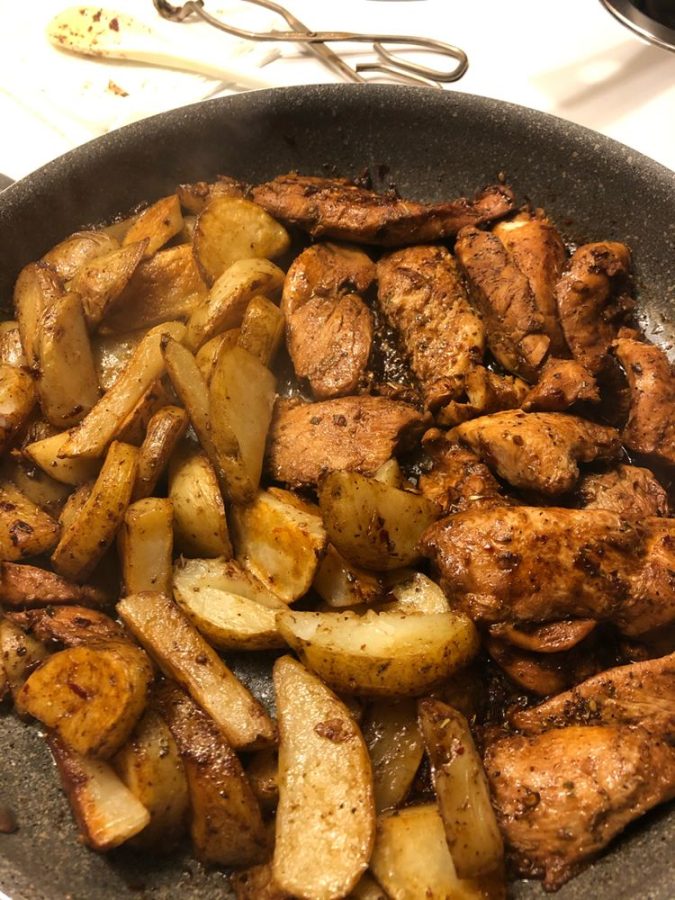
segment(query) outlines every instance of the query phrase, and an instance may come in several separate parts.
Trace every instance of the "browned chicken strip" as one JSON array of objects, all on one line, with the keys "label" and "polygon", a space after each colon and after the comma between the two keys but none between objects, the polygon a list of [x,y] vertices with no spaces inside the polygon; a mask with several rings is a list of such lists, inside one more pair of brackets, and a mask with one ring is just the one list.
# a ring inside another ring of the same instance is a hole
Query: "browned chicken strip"
[{"label": "browned chicken strip", "polygon": [[611,345],[626,317],[634,305],[627,292],[630,263],[630,252],[625,245],[614,242],[602,242],[583,245],[573,254],[556,288],[557,305],[564,334],[573,356],[593,374],[597,374],[602,368]]},{"label": "browned chicken strip", "polygon": [[32,634],[40,641],[47,642],[53,641],[68,647],[104,640],[126,638],[124,627],[100,611],[81,606],[65,605],[52,608],[35,609],[9,613],[5,615],[22,628]]},{"label": "browned chicken strip", "polygon": [[469,302],[452,257],[445,247],[425,245],[406,248],[384,256],[377,264],[378,288],[378,303],[386,319],[399,336],[412,370],[419,380],[427,406],[433,409],[463,394],[463,377],[482,361],[485,343],[484,327],[481,319]]},{"label": "browned chicken strip", "polygon": [[675,465],[675,373],[664,351],[654,345],[622,337],[614,344],[614,352],[626,372],[630,390],[630,411],[628,421],[622,435],[626,446],[641,453],[652,455],[669,464]]},{"label": "browned chicken strip", "polygon": [[532,382],[537,380],[539,370],[549,350],[550,340],[544,329],[544,319],[538,309],[528,280],[512,260],[503,244],[496,235],[468,226],[459,233],[455,246],[456,257],[468,280],[471,298],[482,314],[485,322],[488,346],[498,362],[508,370]]},{"label": "browned chicken strip", "polygon": [[522,404],[522,409],[526,411],[564,411],[577,402],[585,402],[596,403],[600,401],[600,394],[594,377],[577,360],[549,358],[542,368],[537,384],[530,389]]},{"label": "browned chicken strip", "polygon": [[323,242],[312,245],[299,254],[288,269],[284,284],[281,305],[281,309],[287,317],[299,310],[303,305],[313,298],[333,298],[348,294],[363,295],[374,281],[376,277],[376,267],[368,255],[358,248],[329,242]]},{"label": "browned chicken strip", "polygon": [[522,213],[511,220],[500,223],[493,229],[506,248],[516,265],[528,280],[537,307],[543,318],[545,333],[550,337],[552,353],[567,354],[567,347],[558,316],[555,287],[562,273],[566,259],[565,247],[559,232],[542,211],[538,210],[536,214]]},{"label": "browned chicken strip", "polygon": [[626,635],[638,635],[669,624],[675,617],[675,520],[654,518],[632,524],[611,511],[513,506],[471,508],[432,525],[421,538],[421,551],[432,559],[441,576],[441,583],[449,597],[454,598],[475,621],[489,623],[508,622],[542,622],[570,617],[589,618],[613,621]]},{"label": "browned chicken strip", "polygon": [[675,733],[675,653],[664,657],[612,668],[590,678],[574,688],[532,708],[515,711],[510,717],[511,724],[520,731],[530,734],[574,724],[617,724],[640,725],[652,732],[668,738]]},{"label": "browned chicken strip", "polygon": [[477,417],[501,410],[520,408],[529,390],[527,383],[516,376],[500,375],[478,365],[464,378],[464,400],[453,400],[436,412],[436,421],[439,425],[451,427]]},{"label": "browned chicken strip", "polygon": [[335,470],[349,470],[371,475],[398,450],[411,447],[424,428],[425,418],[414,408],[404,403],[383,398],[363,395],[315,403],[294,405],[282,400],[277,403],[268,441],[267,470],[273,479],[295,486],[316,484],[321,475]]},{"label": "browned chicken strip", "polygon": [[498,740],[486,749],[485,764],[497,816],[513,863],[520,876],[544,878],[545,889],[555,890],[572,877],[584,863],[600,851],[630,822],[675,794],[675,750],[641,727],[607,726],[571,726],[530,737],[512,736]]},{"label": "browned chicken strip", "polygon": [[578,417],[563,413],[527,413],[517,410],[508,410],[466,422],[453,429],[450,436],[466,444],[499,475],[515,487],[529,489],[552,495],[567,492],[573,488],[579,476],[578,462],[588,462],[598,459],[615,459],[621,451],[619,434],[615,429],[599,425]]},{"label": "browned chicken strip", "polygon": [[625,517],[641,520],[653,516],[669,516],[668,495],[651,470],[645,468],[622,464],[606,473],[588,475],[580,480],[577,490],[582,506],[587,509],[610,509]]},{"label": "browned chicken strip", "polygon": [[455,235],[465,225],[492,221],[510,212],[514,207],[513,194],[509,188],[499,185],[486,188],[471,201],[463,198],[444,203],[426,204],[377,193],[357,186],[346,180],[287,174],[253,188],[251,192],[252,199],[276,218],[300,227],[313,236],[384,246],[392,246],[428,242]]}]

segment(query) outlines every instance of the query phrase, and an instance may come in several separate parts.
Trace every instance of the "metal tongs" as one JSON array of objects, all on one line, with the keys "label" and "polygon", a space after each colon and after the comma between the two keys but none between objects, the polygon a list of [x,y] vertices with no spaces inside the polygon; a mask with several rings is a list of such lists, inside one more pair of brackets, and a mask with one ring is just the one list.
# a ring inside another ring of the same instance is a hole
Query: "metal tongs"
[{"label": "metal tongs", "polygon": [[[288,30],[250,31],[227,24],[205,11],[203,0],[189,0],[181,6],[175,6],[165,0],[153,0],[154,6],[163,18],[176,22],[183,22],[194,15],[218,29],[248,41],[293,42],[306,45],[313,54],[334,71],[351,81],[365,83],[362,72],[377,72],[385,75],[397,82],[442,88],[442,84],[459,80],[468,69],[468,58],[461,49],[435,39],[416,36],[333,31],[311,31],[287,9],[271,0],[242,0],[276,13],[284,19],[289,26]],[[377,57],[374,61],[351,66],[326,44],[343,42],[354,43],[370,43]],[[446,71],[409,61],[389,49],[387,45],[413,48],[443,56],[454,61],[453,67]]]}]

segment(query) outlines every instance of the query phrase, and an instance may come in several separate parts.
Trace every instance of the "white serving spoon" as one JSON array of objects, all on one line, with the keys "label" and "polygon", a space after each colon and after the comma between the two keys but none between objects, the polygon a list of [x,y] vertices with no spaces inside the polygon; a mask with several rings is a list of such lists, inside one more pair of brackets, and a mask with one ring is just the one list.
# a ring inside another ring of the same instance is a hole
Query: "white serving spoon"
[{"label": "white serving spoon", "polygon": [[[128,15],[95,7],[76,6],[65,10],[51,20],[46,30],[50,42],[58,49],[93,58],[131,61],[167,68],[193,72],[247,89],[269,87],[271,83],[249,72],[230,67],[234,57],[244,58],[254,46],[238,40],[234,46],[224,44],[216,60],[203,58],[201,45],[199,55],[187,55],[145,24]],[[272,50],[267,63],[281,54]]]}]

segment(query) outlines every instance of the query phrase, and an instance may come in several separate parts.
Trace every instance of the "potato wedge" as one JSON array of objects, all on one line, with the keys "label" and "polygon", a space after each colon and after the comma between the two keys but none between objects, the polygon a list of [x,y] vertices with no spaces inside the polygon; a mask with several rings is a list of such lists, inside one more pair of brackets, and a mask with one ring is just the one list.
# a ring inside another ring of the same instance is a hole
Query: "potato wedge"
[{"label": "potato wedge", "polygon": [[[48,651],[43,642],[28,634],[20,627],[7,618],[0,618],[0,667],[2,674],[0,681],[4,682],[5,690],[9,690],[14,701],[24,683],[38,665],[48,656]],[[4,691],[0,691],[1,696]]]},{"label": "potato wedge", "polygon": [[274,725],[262,706],[234,675],[168,596],[157,593],[145,592],[124,598],[117,604],[117,611],[125,624],[136,638],[148,651],[166,676],[175,679],[214,720],[234,749],[252,748],[272,743],[276,737]]},{"label": "potato wedge", "polygon": [[281,634],[309,668],[336,690],[344,693],[377,696],[417,696],[445,680],[456,671],[468,663],[478,650],[479,640],[475,627],[466,615],[452,612],[430,615],[413,615],[396,612],[377,612],[370,610],[362,615],[349,611],[338,613],[297,612],[289,610],[278,615],[278,626]]},{"label": "potato wedge", "polygon": [[153,670],[147,655],[138,647],[124,640],[110,640],[65,649],[49,657],[34,671],[21,688],[17,700],[21,708],[58,734],[66,745],[77,752],[106,758],[114,754],[128,738],[144,710],[148,689],[153,677]]},{"label": "potato wedge", "polygon": [[16,368],[28,366],[28,361],[24,352],[19,329],[18,322],[10,320],[0,322],[0,364],[12,366]]},{"label": "potato wedge", "polygon": [[167,467],[176,446],[185,433],[189,422],[188,414],[180,407],[169,405],[161,408],[149,420],[143,442],[140,448],[137,476],[132,497],[136,501],[152,495],[159,479]]},{"label": "potato wedge", "polygon": [[221,559],[207,560],[198,559],[178,563],[174,569],[173,592],[174,598],[187,617],[212,645],[220,649],[247,650],[283,648],[286,643],[277,630],[276,613],[286,605],[235,562]]},{"label": "potato wedge", "polygon": [[93,337],[91,342],[95,368],[99,385],[103,391],[108,391],[124,371],[137,347],[147,332],[147,329],[138,329],[134,331],[128,331],[121,334],[105,335],[98,333]]},{"label": "potato wedge", "polygon": [[336,609],[347,608],[375,602],[382,599],[384,591],[381,579],[372,573],[351,564],[344,559],[333,545],[329,544],[314,576],[313,587],[327,605]]},{"label": "potato wedge", "polygon": [[274,259],[280,256],[289,248],[290,240],[286,229],[259,206],[244,198],[221,196],[213,196],[199,215],[193,237],[193,250],[195,258],[205,280],[211,285],[229,267],[237,261],[258,258]]},{"label": "potato wedge", "polygon": [[417,724],[417,706],[414,700],[405,700],[394,703],[388,700],[375,702],[371,707],[363,727],[363,733],[372,763],[376,812],[380,812],[397,807],[404,801],[410,789],[424,754],[424,742]]},{"label": "potato wedge", "polygon": [[348,894],[366,870],[373,846],[375,830],[375,816],[371,767],[366,747],[358,727],[344,704],[317,678],[292,657],[286,656],[275,661],[273,676],[280,734],[279,757],[279,801],[276,819],[276,839],[273,858],[273,877],[278,886],[293,896],[307,900],[328,900]]},{"label": "potato wedge", "polygon": [[202,346],[195,355],[195,360],[206,384],[209,385],[219,355],[221,350],[226,347],[230,348],[237,345],[240,329],[234,328],[217,335]]},{"label": "potato wedge", "polygon": [[123,628],[111,618],[100,611],[81,606],[69,605],[32,609],[6,613],[7,618],[53,649],[54,643],[69,647],[95,643],[105,640],[126,640],[126,635]]},{"label": "potato wedge", "polygon": [[136,216],[122,239],[122,247],[147,239],[147,244],[144,254],[146,258],[154,255],[161,247],[182,230],[183,226],[183,219],[177,194],[172,194],[155,202]]},{"label": "potato wedge", "polygon": [[211,558],[216,557],[232,558],[232,550],[223,500],[214,469],[205,453],[186,443],[175,451],[169,464],[169,497],[173,505],[175,542],[180,553],[189,557]]},{"label": "potato wedge", "polygon": [[92,409],[99,399],[99,389],[92,351],[81,301],[77,294],[70,293],[58,299],[43,313],[39,323],[37,345],[37,362],[40,376],[37,381],[38,396],[44,416],[54,426],[63,429],[76,424]]},{"label": "potato wedge", "polygon": [[266,863],[240,872],[236,872],[231,875],[229,881],[231,887],[237,900],[293,900],[290,894],[280,889],[275,883],[271,863]]},{"label": "potato wedge", "polygon": [[402,489],[404,488],[404,480],[400,465],[396,459],[392,457],[380,466],[373,475],[376,480],[391,487]]},{"label": "potato wedge", "polygon": [[2,363],[0,367],[0,454],[4,453],[10,446],[14,438],[27,422],[36,402],[36,391],[35,380],[27,370]]},{"label": "potato wedge", "polygon": [[431,764],[433,780],[447,841],[459,878],[473,878],[499,870],[503,865],[503,841],[491,803],[488,783],[480,757],[475,747],[467,721],[461,713],[439,700],[427,699],[419,702],[419,723]]},{"label": "potato wedge", "polygon": [[111,444],[102,468],[89,496],[78,515],[64,530],[51,558],[53,567],[58,574],[78,582],[85,582],[114,539],[129,504],[137,471],[138,449],[130,445],[115,441]]},{"label": "potato wedge", "polygon": [[59,277],[65,281],[72,279],[80,268],[95,258],[109,253],[119,248],[119,242],[112,236],[104,231],[97,231],[92,230],[76,232],[54,246],[42,258],[42,262],[47,264]]},{"label": "potato wedge", "polygon": [[179,751],[168,726],[155,710],[148,707],[129,739],[111,760],[115,771],[130,791],[147,810],[150,816],[149,824],[133,839],[133,845],[163,853],[171,851],[186,828],[189,803],[187,779]]},{"label": "potato wedge", "polygon": [[387,608],[404,612],[427,614],[438,614],[450,611],[450,606],[443,590],[427,576],[422,573],[410,570],[400,570],[392,573],[385,579],[389,598],[393,600]]},{"label": "potato wedge", "polygon": [[195,353],[204,343],[220,332],[240,326],[246,308],[251,299],[258,294],[271,297],[279,293],[284,281],[284,272],[273,263],[265,259],[253,259],[247,258],[235,262],[221,274],[212,286],[205,303],[198,307],[191,315],[188,321],[185,343]]},{"label": "potato wedge", "polygon": [[239,346],[254,356],[265,366],[269,366],[273,360],[284,336],[285,318],[278,306],[263,296],[254,296],[247,306],[242,320],[238,342]]},{"label": "potato wedge", "polygon": [[69,442],[70,436],[68,432],[61,432],[28,444],[24,449],[24,454],[38,467],[53,479],[62,484],[73,486],[78,486],[95,478],[101,467],[101,459],[83,457],[69,458],[60,456],[63,447]]},{"label": "potato wedge", "polygon": [[106,851],[118,846],[143,830],[150,822],[150,814],[126,786],[108,763],[98,759],[82,756],[71,749],[55,735],[49,735],[48,742],[59,772],[64,792],[68,798],[85,844],[96,851]]},{"label": "potato wedge", "polygon": [[175,402],[175,395],[169,392],[161,378],[154,382],[145,392],[132,411],[123,421],[115,435],[115,439],[123,441],[140,447],[145,439],[149,423],[153,416],[166,406]]},{"label": "potato wedge", "polygon": [[59,524],[61,525],[62,533],[72,525],[79,517],[92,492],[95,481],[92,480],[81,485],[70,494],[67,501],[62,508],[59,517]]},{"label": "potato wedge", "polygon": [[370,874],[366,871],[349,896],[349,900],[390,900],[385,893]]},{"label": "potato wedge", "polygon": [[52,517],[35,505],[9,481],[3,481],[0,485],[0,559],[7,561],[17,561],[49,552],[59,541],[59,525]]},{"label": "potato wedge", "polygon": [[38,325],[44,310],[66,293],[62,281],[50,267],[43,263],[30,263],[22,269],[15,285],[13,299],[15,315],[17,320],[22,344],[28,366],[33,367],[36,361]]},{"label": "potato wedge", "polygon": [[177,322],[169,322],[152,329],[145,335],[136,348],[124,372],[88,414],[70,433],[60,450],[60,457],[95,458],[101,456],[110,442],[115,437],[127,418],[147,391],[164,372],[164,360],[161,347],[166,334],[180,341],[184,333],[184,326]]},{"label": "potato wedge", "polygon": [[351,562],[364,568],[379,571],[384,571],[409,565],[419,559],[418,541],[423,531],[441,515],[436,506],[421,495],[398,489],[354,472],[335,471],[329,474],[320,482],[318,496],[324,522],[329,538],[343,556]]},{"label": "potato wedge", "polygon": [[276,749],[268,748],[253,755],[246,768],[246,772],[253,791],[264,811],[271,812],[277,808],[279,792],[278,787],[278,757]]},{"label": "potato wedge", "polygon": [[326,544],[326,535],[320,518],[282,499],[268,491],[259,491],[253,503],[247,506],[233,507],[231,513],[235,540],[236,558],[260,581],[285,603],[291,603],[306,593],[312,584],[320,557]]},{"label": "potato wedge", "polygon": [[28,608],[74,604],[89,607],[99,607],[107,604],[110,598],[98,587],[73,583],[62,577],[45,569],[30,565],[20,564],[5,561],[0,563],[0,604],[6,608]]},{"label": "potato wedge", "polygon": [[69,290],[80,295],[84,314],[88,326],[92,331],[99,325],[109,308],[122,293],[144,255],[147,245],[147,239],[114,250],[89,260],[79,268],[68,284]]},{"label": "potato wedge", "polygon": [[58,517],[71,492],[71,487],[64,485],[50,477],[38,467],[34,465],[30,459],[17,451],[6,458],[0,469],[0,480],[8,479],[34,504],[53,517]]},{"label": "potato wedge", "polygon": [[131,594],[146,590],[157,591],[170,594],[172,585],[173,531],[173,505],[170,499],[153,497],[139,500],[133,503],[127,508],[122,525],[118,534],[118,549],[121,562],[124,593]]},{"label": "potato wedge", "polygon": [[217,726],[186,694],[173,684],[167,682],[155,693],[156,707],[170,729],[179,749],[188,782],[191,809],[190,830],[195,853],[206,864],[245,866],[260,862],[269,854],[268,837],[258,804],[238,758]]}]

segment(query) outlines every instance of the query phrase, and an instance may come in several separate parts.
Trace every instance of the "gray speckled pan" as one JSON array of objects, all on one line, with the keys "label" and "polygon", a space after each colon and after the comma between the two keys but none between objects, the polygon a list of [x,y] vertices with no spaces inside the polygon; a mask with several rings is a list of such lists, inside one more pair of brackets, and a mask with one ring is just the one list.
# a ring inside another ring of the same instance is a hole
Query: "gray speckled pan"
[{"label": "gray speckled pan", "polygon": [[[640,304],[647,332],[663,345],[675,337],[675,175],[637,153],[585,129],[519,107],[462,94],[392,86],[335,85],[261,91],[192,106],[135,124],[77,149],[6,190],[0,197],[0,304],[9,308],[12,284],[20,268],[77,227],[97,222],[171,190],[179,182],[210,178],[220,172],[256,182],[296,168],[301,173],[355,175],[365,167],[384,174],[380,186],[394,180],[402,195],[422,200],[441,200],[472,192],[503,172],[521,199],[544,206],[570,240],[621,239],[633,248]],[[0,835],[0,890],[15,900],[148,897],[211,900],[230,896],[222,872],[206,872],[183,851],[159,862],[121,850],[102,858],[81,847],[48,754],[36,731],[8,714],[0,718],[0,801],[15,809],[20,827],[14,835]],[[560,900],[592,897],[596,900],[665,900],[675,895],[672,873],[674,817],[662,808],[637,823],[606,855],[558,893]],[[240,663],[239,669],[258,694],[269,701],[268,667],[262,658]],[[527,899],[544,896],[538,884],[517,884],[512,896]]]}]

